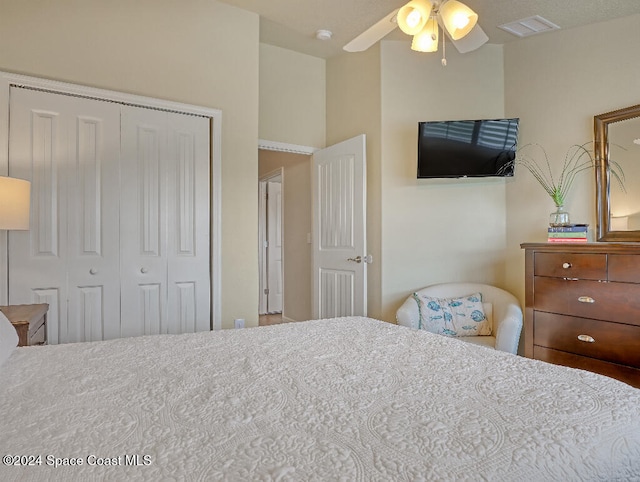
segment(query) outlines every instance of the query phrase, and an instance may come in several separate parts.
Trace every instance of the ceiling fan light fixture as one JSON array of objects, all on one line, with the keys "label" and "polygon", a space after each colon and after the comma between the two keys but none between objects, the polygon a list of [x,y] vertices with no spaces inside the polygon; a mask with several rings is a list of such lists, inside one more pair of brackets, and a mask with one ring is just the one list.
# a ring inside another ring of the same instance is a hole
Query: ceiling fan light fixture
[{"label": "ceiling fan light fixture", "polygon": [[430,17],[432,9],[432,3],[428,0],[412,0],[398,10],[397,18],[397,22],[400,29],[407,35],[416,35],[422,31]]},{"label": "ceiling fan light fixture", "polygon": [[412,42],[411,49],[420,52],[436,52],[438,49],[438,38],[439,34],[437,21],[432,16],[428,21],[423,30],[414,36]]},{"label": "ceiling fan light fixture", "polygon": [[464,37],[473,29],[477,22],[478,16],[471,8],[456,0],[449,0],[441,5],[438,13],[443,24],[449,34],[453,40],[458,40]]}]

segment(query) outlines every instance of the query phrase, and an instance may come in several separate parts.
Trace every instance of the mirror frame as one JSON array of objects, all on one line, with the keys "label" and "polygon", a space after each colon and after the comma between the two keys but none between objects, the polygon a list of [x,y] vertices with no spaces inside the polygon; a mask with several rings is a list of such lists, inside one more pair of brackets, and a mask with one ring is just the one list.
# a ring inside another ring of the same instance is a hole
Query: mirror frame
[{"label": "mirror frame", "polygon": [[640,242],[640,231],[611,231],[610,214],[610,189],[608,129],[611,124],[634,118],[640,117],[640,104],[630,107],[594,116],[594,130],[595,138],[594,147],[596,167],[596,200],[597,222],[597,241],[630,242]]}]

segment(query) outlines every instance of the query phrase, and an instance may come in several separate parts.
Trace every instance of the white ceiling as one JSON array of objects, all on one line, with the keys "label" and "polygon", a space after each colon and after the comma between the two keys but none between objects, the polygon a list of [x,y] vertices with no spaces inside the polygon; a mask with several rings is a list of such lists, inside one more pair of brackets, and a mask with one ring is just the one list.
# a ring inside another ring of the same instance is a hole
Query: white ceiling
[{"label": "white ceiling", "polygon": [[[409,0],[220,0],[225,3],[260,14],[260,40],[265,43],[324,58],[340,54],[344,45],[389,13],[405,4]],[[462,1],[478,13],[480,25],[489,37],[489,43],[501,44],[519,39],[497,28],[498,25],[535,15],[539,15],[565,29],[640,13],[640,0],[464,0]],[[333,39],[324,42],[316,39],[315,32],[320,29],[333,31]],[[386,38],[400,40],[409,38],[397,29]]]}]

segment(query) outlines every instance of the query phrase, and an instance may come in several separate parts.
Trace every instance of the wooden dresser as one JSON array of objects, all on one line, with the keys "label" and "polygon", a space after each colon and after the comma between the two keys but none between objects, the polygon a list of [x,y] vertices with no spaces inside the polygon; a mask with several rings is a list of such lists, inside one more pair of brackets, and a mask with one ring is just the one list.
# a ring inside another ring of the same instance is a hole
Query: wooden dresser
[{"label": "wooden dresser", "polygon": [[640,388],[640,244],[597,243],[575,244],[524,243],[520,246],[525,250],[525,356],[553,363],[587,370],[613,377]]}]

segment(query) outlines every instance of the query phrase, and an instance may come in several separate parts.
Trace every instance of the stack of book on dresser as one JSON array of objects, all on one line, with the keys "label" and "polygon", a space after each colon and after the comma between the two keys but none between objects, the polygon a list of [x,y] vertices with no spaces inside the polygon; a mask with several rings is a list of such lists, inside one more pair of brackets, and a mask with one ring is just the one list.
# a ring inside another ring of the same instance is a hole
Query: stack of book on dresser
[{"label": "stack of book on dresser", "polygon": [[559,226],[550,226],[548,229],[548,243],[586,243],[588,240],[588,224],[569,224],[571,225]]}]

